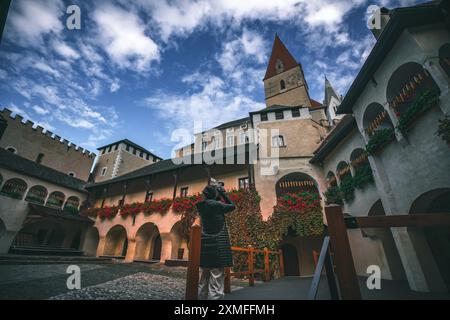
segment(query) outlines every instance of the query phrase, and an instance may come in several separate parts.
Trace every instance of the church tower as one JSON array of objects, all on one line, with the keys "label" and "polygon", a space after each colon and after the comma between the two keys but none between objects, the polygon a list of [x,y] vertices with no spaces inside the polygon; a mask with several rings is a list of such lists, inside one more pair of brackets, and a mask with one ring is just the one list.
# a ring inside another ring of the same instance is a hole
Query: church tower
[{"label": "church tower", "polygon": [[306,82],[301,64],[298,63],[285,46],[276,34],[266,72],[263,80],[265,93],[266,106],[270,107],[274,105],[311,107],[311,103],[308,91],[308,87]]},{"label": "church tower", "polygon": [[334,125],[335,122],[340,120],[343,116],[344,115],[338,115],[336,114],[337,110],[337,107],[341,104],[342,100],[342,98],[336,91],[332,86],[329,80],[325,77],[325,89],[323,105],[327,108],[327,115],[330,125]]}]

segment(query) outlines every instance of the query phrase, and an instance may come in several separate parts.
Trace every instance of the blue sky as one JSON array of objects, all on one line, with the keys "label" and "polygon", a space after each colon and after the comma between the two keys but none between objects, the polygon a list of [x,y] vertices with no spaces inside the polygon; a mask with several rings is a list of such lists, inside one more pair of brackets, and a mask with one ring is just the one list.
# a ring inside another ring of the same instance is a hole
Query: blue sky
[{"label": "blue sky", "polygon": [[[265,107],[262,81],[274,36],[276,32],[297,60],[302,63],[312,98],[322,102],[324,75],[328,77],[339,93],[345,93],[376,40],[366,26],[366,8],[372,4],[394,7],[408,5],[418,2],[413,0],[386,0],[376,1],[354,0],[198,0],[119,0],[113,1],[13,0],[0,49],[0,108],[6,107],[81,146],[93,151],[100,146],[126,137],[165,158],[170,157],[172,149],[178,142],[171,140],[172,131],[184,128],[192,133],[194,121],[201,121],[204,129],[247,115],[249,111]],[[81,9],[81,30],[66,29],[66,7],[76,3]]]}]

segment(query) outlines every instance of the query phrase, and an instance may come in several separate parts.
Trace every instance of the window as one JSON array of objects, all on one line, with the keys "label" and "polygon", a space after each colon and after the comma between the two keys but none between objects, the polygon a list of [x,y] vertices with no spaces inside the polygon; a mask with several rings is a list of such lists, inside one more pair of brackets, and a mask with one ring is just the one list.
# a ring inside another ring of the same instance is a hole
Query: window
[{"label": "window", "polygon": [[293,109],[292,112],[292,117],[300,117],[300,109]]},{"label": "window", "polygon": [[149,154],[146,154],[146,160],[149,160],[150,156]]},{"label": "window", "polygon": [[220,147],[220,140],[219,135],[218,137],[217,135],[213,137],[212,140],[213,148],[215,149],[219,149]]},{"label": "window", "polygon": [[126,151],[128,151],[129,153],[130,149],[130,145],[127,144],[126,147]]},{"label": "window", "polygon": [[275,116],[276,120],[280,120],[285,118],[284,117],[283,111],[276,111]]},{"label": "window", "polygon": [[248,143],[249,139],[246,132],[240,132],[239,136],[239,140],[240,144]]},{"label": "window", "polygon": [[71,171],[71,172],[68,173],[68,175],[72,177],[76,177],[76,174],[75,173]]},{"label": "window", "polygon": [[151,202],[153,199],[153,192],[149,191],[147,191],[145,198],[145,202]]},{"label": "window", "polygon": [[245,178],[239,178],[238,181],[239,189],[247,189],[249,186],[249,181],[248,177],[243,177]]},{"label": "window", "polygon": [[262,113],[261,116],[261,121],[268,121],[268,117],[267,113]]},{"label": "window", "polygon": [[114,150],[118,150],[118,146],[120,145],[116,144],[114,147]]},{"label": "window", "polygon": [[228,137],[227,135],[227,147],[235,146],[234,145],[234,137],[233,135],[229,135]]},{"label": "window", "polygon": [[138,155],[142,158],[144,154],[143,151],[140,151],[140,155]]},{"label": "window", "polygon": [[180,190],[180,196],[182,197],[186,197],[188,194],[188,187],[182,187]]},{"label": "window", "polygon": [[137,149],[135,148],[133,148],[133,155],[136,155],[137,151]]},{"label": "window", "polygon": [[120,199],[118,202],[118,206],[121,207],[123,207],[124,203],[124,199]]},{"label": "window", "polygon": [[282,80],[280,82],[280,90],[285,90],[286,88],[285,82],[286,81]]},{"label": "window", "polygon": [[284,141],[284,137],[280,135],[278,136],[276,136],[272,137],[272,147],[285,147]]},{"label": "window", "polygon": [[36,163],[40,164],[41,163],[43,158],[44,158],[44,154],[43,153],[39,153],[36,159]]},{"label": "window", "polygon": [[206,150],[208,144],[207,141],[202,141],[202,150]]},{"label": "window", "polygon": [[102,149],[102,154],[105,154],[106,150],[107,149]]},{"label": "window", "polygon": [[109,152],[113,151],[112,150],[112,146],[109,146],[108,151]]},{"label": "window", "polygon": [[105,176],[106,175],[107,167],[103,167],[101,171],[101,176]]},{"label": "window", "polygon": [[15,154],[16,152],[17,154],[17,149],[11,146],[10,146],[6,148],[6,150]]}]

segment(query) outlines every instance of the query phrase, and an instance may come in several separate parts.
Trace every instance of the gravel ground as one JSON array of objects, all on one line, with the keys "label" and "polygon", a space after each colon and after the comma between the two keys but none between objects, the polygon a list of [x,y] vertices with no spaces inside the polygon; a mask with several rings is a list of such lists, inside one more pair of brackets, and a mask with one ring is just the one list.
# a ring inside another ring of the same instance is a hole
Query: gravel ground
[{"label": "gravel ground", "polygon": [[180,278],[164,276],[146,273],[139,273],[128,276],[78,290],[73,290],[67,293],[50,298],[50,299],[63,300],[113,300],[117,299],[124,300],[180,300],[184,298],[185,284],[185,280]]}]

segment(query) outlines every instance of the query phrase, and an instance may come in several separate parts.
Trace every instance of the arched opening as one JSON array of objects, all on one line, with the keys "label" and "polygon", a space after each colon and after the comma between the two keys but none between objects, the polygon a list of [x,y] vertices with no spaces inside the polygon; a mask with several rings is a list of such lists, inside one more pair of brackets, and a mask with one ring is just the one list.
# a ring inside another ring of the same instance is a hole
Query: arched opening
[{"label": "arched opening", "polygon": [[337,186],[337,182],[335,174],[331,171],[329,171],[326,177],[326,179],[328,187],[335,187]]},{"label": "arched opening", "polygon": [[285,275],[288,276],[298,276],[300,275],[299,270],[299,264],[297,251],[296,247],[290,244],[285,244],[281,246],[281,247],[283,258]]},{"label": "arched opening", "polygon": [[336,171],[340,181],[339,186],[340,193],[343,200],[347,202],[349,202],[353,201],[354,197],[354,186],[351,171],[350,165],[346,162],[345,161],[341,161],[338,165]]},{"label": "arched opening", "polygon": [[75,196],[72,196],[67,199],[67,200],[64,207],[64,210],[73,214],[78,214],[78,211],[80,200],[79,198]]},{"label": "arched opening", "polygon": [[16,199],[23,199],[25,193],[27,189],[27,185],[25,181],[21,179],[17,178],[13,178],[8,180],[4,183],[2,188],[0,192],[3,195]]},{"label": "arched opening", "polygon": [[171,257],[173,259],[187,259],[188,257],[188,251],[187,238],[184,232],[183,227],[183,222],[181,221],[176,222],[171,229],[170,235],[171,235],[172,246]]},{"label": "arched opening", "polygon": [[338,165],[336,170],[337,174],[341,181],[346,178],[349,177],[351,178],[351,173],[350,166],[347,162],[343,161],[341,161]]},{"label": "arched opening", "polygon": [[62,192],[58,191],[53,191],[49,196],[45,205],[57,208],[62,208],[65,199],[65,195]]},{"label": "arched opening", "polygon": [[6,233],[6,227],[3,221],[0,218],[0,240]]},{"label": "arched opening", "polygon": [[[405,272],[390,228],[366,228],[361,231],[369,237],[378,239],[381,243],[384,253],[389,269],[392,279],[397,280],[402,280],[406,279],[406,274]],[[386,215],[381,199],[379,199],[372,205],[368,213],[368,216],[382,216]]]},{"label": "arched opening", "polygon": [[[449,291],[450,289],[450,227],[428,227],[423,228],[424,234],[438,269]],[[418,197],[413,203],[411,207],[410,214],[425,213],[446,213],[450,214],[450,188],[443,188],[429,191]]]},{"label": "arched opening", "polygon": [[134,259],[137,260],[160,260],[161,252],[161,240],[157,226],[153,223],[149,222],[141,226],[138,230],[136,234],[136,247]]},{"label": "arched opening", "polygon": [[439,52],[439,61],[440,65],[449,78],[450,78],[450,43],[447,43],[440,47]]},{"label": "arched opening", "polygon": [[415,62],[408,62],[396,69],[389,79],[386,91],[386,97],[389,104],[399,118],[410,106],[411,106],[416,99],[427,91],[432,91],[440,93],[440,90],[430,73],[419,64]]},{"label": "arched opening", "polygon": [[40,185],[37,185],[30,188],[25,199],[26,201],[35,203],[43,205],[47,196],[48,192],[46,188]]},{"label": "arched opening", "polygon": [[308,175],[304,173],[298,172],[294,172],[288,174],[284,176],[278,180],[275,187],[276,189],[276,194],[277,198],[281,197],[287,193],[295,193],[308,192],[318,194],[317,184],[313,178]]},{"label": "arched opening", "polygon": [[49,219],[43,219],[43,220],[28,224],[23,227],[16,236],[16,237],[13,243],[14,247],[32,247],[36,246],[43,247],[56,248],[60,248],[64,247],[64,241],[66,237],[66,230],[63,224],[59,222]]},{"label": "arched opening", "polygon": [[388,114],[381,104],[373,102],[375,103],[369,104],[365,110],[363,117],[363,126],[368,135],[372,136],[376,130],[377,131],[388,129],[393,129],[394,127]]},{"label": "arched opening", "polygon": [[17,152],[17,149],[16,148],[12,146],[9,146],[5,148],[6,150],[14,154],[18,153]]},{"label": "arched opening", "polygon": [[116,225],[110,229],[107,234],[105,240],[105,244],[104,255],[107,256],[125,257],[126,255],[128,244],[127,234],[126,229],[120,225]]},{"label": "arched opening", "polygon": [[85,255],[90,256],[96,256],[99,242],[99,233],[97,228],[93,227],[91,227],[87,232],[85,238],[85,240],[83,248]]},{"label": "arched opening", "polygon": [[286,85],[284,80],[281,80],[280,83],[280,90],[282,90],[286,89]]},{"label": "arched opening", "polygon": [[78,229],[71,241],[69,247],[73,249],[79,250],[80,249],[81,241],[82,231],[79,227]]},{"label": "arched opening", "polygon": [[374,182],[373,173],[368,159],[368,155],[366,151],[361,148],[357,148],[351,153],[350,157],[350,161],[351,165],[354,169],[354,177],[353,181],[356,188],[363,188],[368,185]]}]

